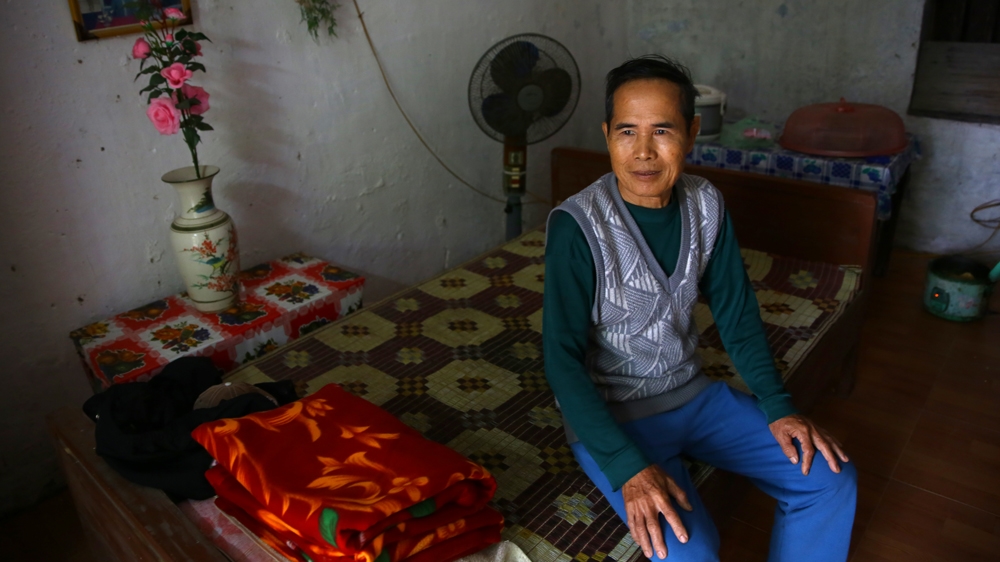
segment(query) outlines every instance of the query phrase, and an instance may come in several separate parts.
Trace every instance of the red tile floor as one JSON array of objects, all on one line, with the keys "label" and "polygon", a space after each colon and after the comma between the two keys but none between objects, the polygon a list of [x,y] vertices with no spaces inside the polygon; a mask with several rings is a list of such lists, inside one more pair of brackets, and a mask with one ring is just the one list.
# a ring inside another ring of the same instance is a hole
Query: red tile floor
[{"label": "red tile floor", "polygon": [[[981,322],[962,324],[939,319],[921,310],[927,256],[896,252],[887,276],[874,282],[873,300],[863,331],[856,386],[848,399],[826,397],[810,415],[840,440],[859,469],[858,507],[853,535],[851,561],[947,561],[1000,560],[1000,314],[991,314]],[[755,490],[741,504],[729,522],[722,522],[723,562],[765,561],[775,501]],[[1000,291],[990,307],[1000,312]]]},{"label": "red tile floor", "polygon": [[[826,397],[811,415],[843,443],[859,468],[859,500],[852,545],[852,562],[893,561],[947,561],[1000,560],[1000,314],[992,314],[978,323],[958,324],[938,319],[922,311],[921,301],[927,256],[896,252],[887,277],[875,280],[873,300],[864,331],[856,387],[849,398]],[[4,560],[91,561],[69,494],[64,492],[0,523],[0,551]],[[719,521],[723,539],[721,557],[724,562],[766,561],[774,501],[755,490],[741,502],[730,521]],[[1000,291],[992,302],[992,310],[1000,310]]]}]

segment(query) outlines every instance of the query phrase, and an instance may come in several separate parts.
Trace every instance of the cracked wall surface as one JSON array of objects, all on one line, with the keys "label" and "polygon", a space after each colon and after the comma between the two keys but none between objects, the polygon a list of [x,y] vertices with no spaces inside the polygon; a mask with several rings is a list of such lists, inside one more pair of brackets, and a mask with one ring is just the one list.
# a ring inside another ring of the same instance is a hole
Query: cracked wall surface
[{"label": "cracked wall surface", "polygon": [[[168,228],[176,207],[176,194],[158,178],[173,168],[191,165],[181,137],[160,137],[147,120],[134,76],[140,65],[128,57],[135,35],[77,43],[66,2],[6,2],[0,3],[0,50],[3,56],[0,198],[0,340],[0,514],[31,503],[61,483],[44,427],[44,414],[60,406],[79,406],[90,393],[68,337],[70,330],[182,289],[168,240]],[[368,275],[367,303],[466,260],[503,241],[504,205],[487,200],[462,186],[433,160],[408,128],[387,93],[350,2],[339,2],[337,38],[320,37],[319,45],[309,37],[293,0],[194,0],[195,27],[213,40],[203,45],[208,73],[192,80],[212,94],[207,120],[216,131],[204,133],[200,161],[223,169],[215,181],[215,202],[234,217],[241,236],[242,263],[247,266],[301,250]],[[532,32],[553,36],[571,51],[580,66],[583,88],[576,114],[557,135],[529,148],[529,190],[549,198],[548,152],[558,144],[601,148],[602,79],[605,72],[625,57],[624,9],[611,1],[469,2],[462,0],[386,2],[359,0],[373,39],[403,107],[437,153],[468,181],[500,196],[502,147],[477,128],[467,102],[468,81],[474,65],[491,45],[512,34]],[[527,227],[543,223],[548,206],[527,205],[524,214]]]}]

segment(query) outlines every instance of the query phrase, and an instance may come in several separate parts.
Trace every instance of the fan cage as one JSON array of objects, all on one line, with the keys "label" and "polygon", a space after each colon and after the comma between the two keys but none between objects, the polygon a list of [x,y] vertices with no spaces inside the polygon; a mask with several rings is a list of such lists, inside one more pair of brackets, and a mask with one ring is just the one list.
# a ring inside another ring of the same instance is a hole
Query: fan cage
[{"label": "fan cage", "polygon": [[534,144],[552,136],[564,126],[575,110],[579,99],[580,85],[579,69],[573,57],[563,45],[550,37],[541,34],[527,33],[509,37],[497,43],[488,49],[475,66],[469,84],[469,104],[474,120],[487,135],[500,142],[510,141],[507,135],[491,126],[483,115],[482,104],[490,95],[506,93],[493,79],[490,72],[491,64],[498,54],[507,47],[520,41],[528,42],[537,47],[539,58],[533,67],[533,72],[542,72],[546,70],[557,68],[569,73],[571,80],[571,87],[569,99],[559,112],[548,116],[536,113],[527,129],[523,140],[515,139],[526,144]]}]

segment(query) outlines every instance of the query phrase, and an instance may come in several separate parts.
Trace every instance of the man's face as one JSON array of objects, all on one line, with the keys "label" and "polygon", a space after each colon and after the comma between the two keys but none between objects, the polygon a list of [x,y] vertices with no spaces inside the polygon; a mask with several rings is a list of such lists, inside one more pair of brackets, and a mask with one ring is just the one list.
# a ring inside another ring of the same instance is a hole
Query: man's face
[{"label": "man's face", "polygon": [[685,156],[692,149],[700,124],[700,117],[696,116],[688,128],[681,111],[680,86],[663,79],[641,79],[628,82],[615,91],[610,129],[607,123],[602,125],[613,167],[623,199],[630,203],[646,207],[659,208],[667,205],[673,185],[683,171]]}]

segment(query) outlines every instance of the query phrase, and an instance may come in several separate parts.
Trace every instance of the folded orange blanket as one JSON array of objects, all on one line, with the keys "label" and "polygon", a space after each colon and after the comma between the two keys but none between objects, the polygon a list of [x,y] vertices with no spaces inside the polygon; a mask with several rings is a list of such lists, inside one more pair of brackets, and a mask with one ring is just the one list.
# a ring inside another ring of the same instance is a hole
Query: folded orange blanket
[{"label": "folded orange blanket", "polygon": [[314,561],[416,562],[452,560],[501,540],[502,516],[486,505],[497,487],[494,479],[485,469],[444,446],[428,440],[380,408],[331,384],[308,397],[278,409],[235,419],[218,420],[201,425],[191,434],[219,463],[206,474],[220,496],[219,507],[244,513],[232,515],[253,520],[271,533],[257,533],[285,543],[284,553],[294,552]]},{"label": "folded orange blanket", "polygon": [[[430,517],[415,519],[387,531],[384,536],[375,538],[382,544],[382,550],[375,561],[404,560],[408,562],[436,562],[449,561],[480,551],[488,545],[498,541],[503,524],[502,514],[493,509],[486,507],[463,517],[454,518],[454,508],[446,508],[439,513],[452,512],[450,522],[430,529]],[[243,506],[256,504],[255,500],[234,480],[218,467],[213,467],[206,476],[220,490],[226,490],[215,501],[221,510],[234,517],[250,531],[288,559],[296,561],[313,559],[300,546],[303,537],[287,530],[281,531],[265,526],[261,521],[273,519],[273,515],[261,516],[261,507],[251,507],[250,511],[258,514],[259,520],[251,516]],[[362,552],[345,558],[340,552],[329,556],[317,556],[316,560],[369,560],[374,552]],[[325,545],[317,550],[330,549]],[[239,501],[239,506],[230,500]]]}]

